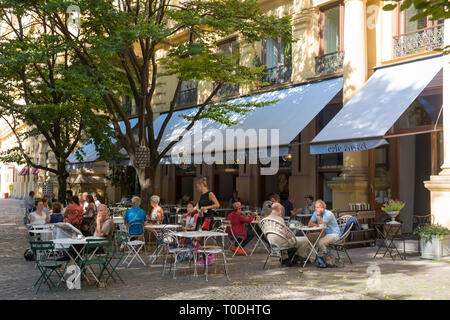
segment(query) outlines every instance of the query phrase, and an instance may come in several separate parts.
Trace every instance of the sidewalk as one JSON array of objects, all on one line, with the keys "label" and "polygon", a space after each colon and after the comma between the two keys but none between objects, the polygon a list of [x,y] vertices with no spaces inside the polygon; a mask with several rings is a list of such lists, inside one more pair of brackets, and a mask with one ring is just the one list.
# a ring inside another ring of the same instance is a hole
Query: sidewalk
[{"label": "sidewalk", "polygon": [[31,286],[40,274],[32,262],[26,262],[22,255],[27,247],[21,209],[22,201],[7,199],[0,199],[0,237],[2,245],[0,247],[0,299],[167,299],[257,299],[392,299],[450,299],[450,258],[442,262],[423,260],[416,256],[408,256],[406,261],[393,261],[389,258],[372,259],[377,248],[368,247],[348,250],[354,265],[346,264],[344,268],[318,269],[312,265],[304,269],[297,267],[279,267],[278,261],[270,258],[266,271],[262,269],[266,256],[262,250],[251,257],[237,256],[228,260],[231,281],[226,281],[220,258],[216,266],[211,265],[208,283],[201,274],[197,279],[181,271],[173,281],[172,276],[161,276],[162,268],[159,264],[145,267],[135,262],[129,269],[120,268],[119,272],[127,284],[111,282],[106,288],[89,287],[82,283],[82,289],[70,291],[63,289],[52,292],[43,286],[38,295]]}]

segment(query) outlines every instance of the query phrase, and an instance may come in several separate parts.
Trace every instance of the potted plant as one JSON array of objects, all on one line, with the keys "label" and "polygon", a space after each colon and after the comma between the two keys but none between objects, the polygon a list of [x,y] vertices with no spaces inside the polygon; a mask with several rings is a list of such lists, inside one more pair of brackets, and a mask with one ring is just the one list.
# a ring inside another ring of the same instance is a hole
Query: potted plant
[{"label": "potted plant", "polygon": [[397,200],[390,200],[389,202],[385,203],[381,209],[385,212],[390,216],[391,220],[390,222],[387,222],[387,224],[399,224],[399,222],[395,221],[395,219],[398,215],[400,211],[404,208],[405,204],[404,202]]},{"label": "potted plant", "polygon": [[420,243],[421,257],[425,259],[439,259],[450,254],[450,231],[447,227],[437,224],[426,224],[419,227],[413,232],[420,237]]}]

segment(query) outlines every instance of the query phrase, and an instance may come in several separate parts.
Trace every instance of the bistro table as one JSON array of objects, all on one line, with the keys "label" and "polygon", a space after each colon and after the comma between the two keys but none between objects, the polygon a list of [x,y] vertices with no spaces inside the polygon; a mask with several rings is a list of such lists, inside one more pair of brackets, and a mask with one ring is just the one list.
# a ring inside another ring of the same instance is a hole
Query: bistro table
[{"label": "bistro table", "polygon": [[[402,224],[400,223],[393,224],[391,223],[373,223],[376,230],[380,240],[382,240],[374,256],[374,260],[378,254],[383,254],[384,258],[388,252],[392,260],[395,260],[394,257],[396,253],[399,256],[401,260],[406,260],[405,244],[405,240],[401,238]],[[394,242],[394,240],[403,240],[403,254],[400,252]],[[380,251],[384,244],[385,249],[384,253]]]},{"label": "bistro table", "polygon": [[178,229],[182,227],[180,224],[149,224],[144,226],[144,229],[152,231],[154,233],[157,240],[156,247],[152,254],[150,256],[149,261],[150,259],[150,264],[153,264],[161,254],[164,247],[162,244],[163,235],[165,230],[174,230]]},{"label": "bistro table", "polygon": [[[228,237],[228,234],[224,232],[210,231],[182,231],[180,232],[175,232],[175,236],[185,238],[201,238],[218,237],[222,237],[222,250],[226,250],[224,248],[224,237]],[[197,276],[196,263],[194,263],[194,276]],[[226,267],[226,258],[224,254],[224,263]]]},{"label": "bistro table", "polygon": [[[62,248],[67,255],[70,259],[76,266],[78,265],[76,261],[77,258],[82,260],[82,256],[85,248],[87,244],[87,239],[105,239],[100,237],[82,237],[78,236],[77,238],[65,238],[53,239],[52,241],[58,249]],[[77,280],[80,275],[81,277],[81,273],[78,273],[73,281],[74,284]],[[70,250],[67,249],[67,247],[72,248],[74,255],[70,255]],[[90,271],[96,280],[98,283],[98,280],[91,270]],[[81,247],[77,251],[77,245]]]},{"label": "bistro table", "polygon": [[263,240],[264,235],[262,232],[258,233],[256,229],[257,225],[258,227],[260,222],[255,219],[250,223],[249,224],[257,238],[257,240],[254,246],[252,252],[251,250],[250,256],[252,256],[259,243],[262,243],[263,247],[270,253],[270,249],[268,248],[267,247]]},{"label": "bistro table", "polygon": [[[304,268],[309,259],[309,258],[313,252],[317,255],[318,255],[318,253],[316,249],[317,244],[323,233],[326,230],[327,226],[325,225],[321,225],[316,227],[302,226],[290,225],[289,228],[295,230],[300,230],[303,234],[307,241],[311,249],[303,265],[303,269]],[[311,242],[307,236],[307,233],[311,233],[312,232],[319,232],[319,235],[313,245]]]}]

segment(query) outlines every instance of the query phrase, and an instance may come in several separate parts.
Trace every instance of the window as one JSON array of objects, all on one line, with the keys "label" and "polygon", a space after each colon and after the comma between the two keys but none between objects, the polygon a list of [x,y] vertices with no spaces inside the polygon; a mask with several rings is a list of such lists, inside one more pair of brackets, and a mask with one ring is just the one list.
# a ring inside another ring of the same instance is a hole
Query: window
[{"label": "window", "polygon": [[320,9],[319,16],[319,53],[315,60],[316,60],[315,68],[316,74],[322,75],[325,74],[331,74],[339,72],[342,72],[343,66],[343,30],[344,8],[343,3],[339,2],[331,5],[326,6]]},{"label": "window", "polygon": [[[235,54],[239,52],[239,45],[238,41],[234,38],[225,42],[220,43],[217,48],[218,48],[218,51],[226,55],[231,55]],[[239,94],[239,84],[230,84],[224,86],[220,89],[219,90],[217,94],[218,97],[223,97],[235,95]],[[239,60],[237,60],[236,64],[239,64]]]},{"label": "window", "polygon": [[272,84],[277,84],[286,82],[290,81],[291,77],[292,68],[291,67],[292,62],[291,53],[291,44],[287,44],[281,39],[267,39],[262,42],[262,64],[267,66],[265,70],[264,69],[263,81]]},{"label": "window", "polygon": [[344,7],[342,3],[338,3],[331,6],[328,6],[320,9],[319,24],[319,32],[320,44],[319,55],[325,55],[337,52],[342,51],[343,47],[343,29]]},{"label": "window", "polygon": [[182,82],[179,94],[178,93],[177,106],[179,106],[192,105],[197,104],[197,81],[195,80],[191,80],[189,81],[184,81]]}]

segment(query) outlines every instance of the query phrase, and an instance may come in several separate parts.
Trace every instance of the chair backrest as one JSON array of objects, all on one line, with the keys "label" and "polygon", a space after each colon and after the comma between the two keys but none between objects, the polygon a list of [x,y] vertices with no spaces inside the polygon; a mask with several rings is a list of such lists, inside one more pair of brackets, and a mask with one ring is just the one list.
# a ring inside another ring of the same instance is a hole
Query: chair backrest
[{"label": "chair backrest", "polygon": [[[132,223],[128,225],[128,229],[127,232],[132,236],[142,235],[144,230],[144,223],[142,222],[132,222]],[[132,234],[130,231],[131,229],[133,232]],[[141,231],[140,232],[140,233],[137,232]]]},{"label": "chair backrest", "polygon": [[30,247],[33,252],[35,256],[35,260],[38,265],[41,262],[51,259],[55,260],[55,256],[52,254],[48,254],[53,252],[55,248],[54,243],[51,241],[32,240],[32,241],[28,242],[30,243]]},{"label": "chair backrest", "polygon": [[422,226],[426,224],[434,224],[434,215],[430,213],[431,214],[419,216],[420,215],[414,215],[413,218],[413,223],[415,224],[415,228]]},{"label": "chair backrest", "polygon": [[345,215],[343,216],[342,216],[337,219],[336,220],[337,223],[341,234],[339,240],[336,242],[343,242],[347,238],[350,233],[352,228],[353,228],[353,222],[352,224],[343,235],[342,233],[349,219],[353,217],[350,215]]},{"label": "chair backrest", "polygon": [[274,219],[268,218],[263,218],[260,223],[261,229],[269,242],[271,246],[278,247],[280,249],[284,249],[296,247],[297,240],[295,234],[285,225]]},{"label": "chair backrest", "polygon": [[162,243],[170,247],[174,247],[178,248],[179,247],[179,243],[178,238],[175,233],[175,232],[169,229],[165,229],[165,230],[162,236]]}]

